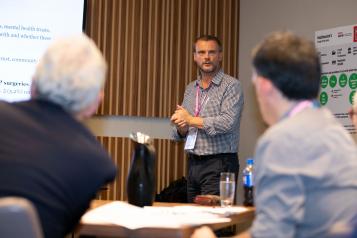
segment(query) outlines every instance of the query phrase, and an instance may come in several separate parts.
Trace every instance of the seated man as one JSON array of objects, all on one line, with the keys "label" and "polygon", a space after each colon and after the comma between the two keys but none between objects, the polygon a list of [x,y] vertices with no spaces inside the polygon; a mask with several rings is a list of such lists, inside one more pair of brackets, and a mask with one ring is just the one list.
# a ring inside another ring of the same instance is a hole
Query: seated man
[{"label": "seated man", "polygon": [[37,209],[45,237],[50,238],[62,238],[74,228],[96,194],[101,187],[115,178],[116,168],[108,155],[93,135],[80,122],[94,113],[102,98],[106,72],[106,62],[92,40],[82,34],[81,36],[60,40],[51,45],[39,62],[32,83],[31,100],[23,102],[10,103],[0,102],[0,176],[0,197],[11,196],[25,197],[31,201]]},{"label": "seated man", "polygon": [[[253,56],[253,81],[260,110],[264,120],[270,127],[258,141],[255,154],[255,192],[256,216],[250,231],[238,237],[272,237],[276,238],[301,237],[326,237],[329,227],[339,221],[349,222],[357,212],[357,152],[355,144],[351,137],[335,118],[328,109],[319,107],[315,100],[319,92],[321,68],[318,55],[312,43],[290,33],[286,32],[279,32],[269,35],[255,50]],[[210,237],[205,234],[208,229],[203,229],[196,232],[195,237]]]},{"label": "seated man", "polygon": [[[325,238],[353,238],[357,237],[357,214],[356,212],[355,217],[352,221],[342,221],[338,222],[332,226],[331,226],[329,230],[330,230],[329,235]],[[351,108],[348,113],[351,120],[355,128],[357,129],[357,99],[356,95],[354,95],[353,104]]]}]

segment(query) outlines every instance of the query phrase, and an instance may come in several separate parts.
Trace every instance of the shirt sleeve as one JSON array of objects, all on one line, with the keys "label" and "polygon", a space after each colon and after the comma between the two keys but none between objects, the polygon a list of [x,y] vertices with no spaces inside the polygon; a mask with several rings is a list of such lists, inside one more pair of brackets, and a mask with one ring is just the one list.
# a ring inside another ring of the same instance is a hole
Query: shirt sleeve
[{"label": "shirt sleeve", "polygon": [[[304,186],[301,178],[293,166],[289,166],[289,159],[290,155],[286,152],[290,151],[285,145],[281,146],[277,141],[273,143],[266,143],[258,145],[256,153],[256,162],[257,160],[255,183],[255,195],[256,217],[252,226],[251,231],[252,237],[257,238],[263,237],[265,238],[272,237],[276,238],[285,237],[283,238],[295,237],[296,228],[304,216]],[[295,144],[290,146],[296,146]]]},{"label": "shirt sleeve", "polygon": [[183,137],[179,134],[177,129],[176,126],[172,126],[171,131],[171,138],[176,141],[181,141],[185,139],[187,137]]},{"label": "shirt sleeve", "polygon": [[215,116],[202,118],[203,120],[203,129],[208,135],[213,136],[230,132],[235,125],[240,122],[241,114],[243,107],[243,92],[239,81],[235,80],[233,83],[228,86],[226,91],[221,101],[221,110],[219,115]]}]

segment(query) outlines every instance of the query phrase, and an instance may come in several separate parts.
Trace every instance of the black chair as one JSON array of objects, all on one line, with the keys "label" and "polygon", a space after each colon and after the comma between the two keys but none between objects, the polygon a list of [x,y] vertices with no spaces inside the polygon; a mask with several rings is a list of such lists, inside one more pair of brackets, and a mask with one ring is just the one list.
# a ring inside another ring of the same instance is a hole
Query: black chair
[{"label": "black chair", "polygon": [[3,238],[43,238],[43,234],[39,220],[36,210],[30,201],[26,199],[18,197],[5,197],[0,199],[0,237]]}]

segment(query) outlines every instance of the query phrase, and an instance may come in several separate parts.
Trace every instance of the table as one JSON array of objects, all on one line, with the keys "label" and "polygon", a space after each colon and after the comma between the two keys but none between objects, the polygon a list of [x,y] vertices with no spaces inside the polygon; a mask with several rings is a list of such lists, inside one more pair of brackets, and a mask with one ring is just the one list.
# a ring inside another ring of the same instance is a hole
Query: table
[{"label": "table", "polygon": [[[133,230],[118,225],[112,224],[85,224],[81,223],[78,230],[78,234],[87,236],[110,237],[129,237],[162,238],[166,237],[181,238],[189,238],[197,226],[191,226],[186,225],[179,228],[140,228]],[[233,225],[251,222],[254,218],[254,212],[255,210],[252,206],[251,208],[247,208],[247,210],[236,214],[232,214],[228,216],[232,220],[229,222],[214,224],[209,224],[208,226],[215,230],[232,225]],[[113,201],[94,200],[91,205],[90,210],[95,208],[111,202]],[[158,206],[162,207],[167,206],[176,206],[187,205],[189,204],[171,203],[154,203],[154,206]]]}]

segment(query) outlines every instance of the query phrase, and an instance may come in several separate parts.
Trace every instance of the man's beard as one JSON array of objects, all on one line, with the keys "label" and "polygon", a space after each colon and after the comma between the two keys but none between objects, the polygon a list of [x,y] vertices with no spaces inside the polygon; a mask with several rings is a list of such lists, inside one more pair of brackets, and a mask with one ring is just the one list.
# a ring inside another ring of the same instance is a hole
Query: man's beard
[{"label": "man's beard", "polygon": [[[209,62],[205,63],[199,67],[201,72],[203,73],[207,73],[207,74],[215,72],[217,70],[217,66],[216,66],[211,63],[207,63]],[[207,69],[202,66],[205,64],[209,64],[211,67],[212,65],[211,69]]]}]

